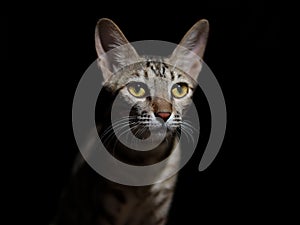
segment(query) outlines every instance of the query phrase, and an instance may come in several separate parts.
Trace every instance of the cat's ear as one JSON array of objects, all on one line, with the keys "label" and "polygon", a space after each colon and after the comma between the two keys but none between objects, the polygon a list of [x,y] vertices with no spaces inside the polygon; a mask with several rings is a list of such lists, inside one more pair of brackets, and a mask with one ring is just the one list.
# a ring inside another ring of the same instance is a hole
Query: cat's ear
[{"label": "cat's ear", "polygon": [[171,64],[181,69],[189,74],[192,78],[196,80],[201,70],[202,66],[202,59],[205,49],[207,41],[209,29],[209,25],[208,20],[202,19],[192,26],[188,32],[185,35],[179,44],[175,49],[169,59]]},{"label": "cat's ear", "polygon": [[96,26],[95,35],[95,39],[96,49],[98,57],[98,61],[102,71],[105,81],[117,70],[127,65],[133,64],[135,62],[140,58],[137,53],[133,47],[128,41],[124,35],[115,23],[109,19],[105,18],[99,20]]}]

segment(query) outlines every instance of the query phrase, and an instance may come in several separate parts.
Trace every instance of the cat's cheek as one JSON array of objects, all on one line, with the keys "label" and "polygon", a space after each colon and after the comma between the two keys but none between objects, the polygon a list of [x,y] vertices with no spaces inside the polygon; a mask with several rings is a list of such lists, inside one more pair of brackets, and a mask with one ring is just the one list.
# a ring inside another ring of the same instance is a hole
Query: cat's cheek
[{"label": "cat's cheek", "polygon": [[176,104],[179,108],[183,109],[189,107],[193,102],[191,96],[192,98],[192,94],[188,94],[188,95],[180,99],[176,99],[175,102],[175,106]]}]

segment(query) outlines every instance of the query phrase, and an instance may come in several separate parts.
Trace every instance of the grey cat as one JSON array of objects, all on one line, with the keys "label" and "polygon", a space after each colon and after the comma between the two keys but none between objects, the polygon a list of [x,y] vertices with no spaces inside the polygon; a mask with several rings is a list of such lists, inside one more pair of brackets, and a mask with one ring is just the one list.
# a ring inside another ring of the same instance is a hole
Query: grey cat
[{"label": "grey cat", "polygon": [[[184,131],[184,126],[193,126],[185,121],[183,116],[185,111],[191,103],[191,98],[196,87],[196,80],[202,66],[201,60],[197,57],[202,58],[206,45],[209,27],[207,20],[200,20],[186,33],[179,45],[173,52],[170,57],[164,58],[160,57],[150,58],[140,56],[128,41],[120,30],[111,20],[105,18],[98,21],[95,34],[96,48],[98,56],[98,63],[101,69],[105,83],[100,104],[98,132],[107,150],[117,159],[132,165],[142,166],[154,164],[167,158],[164,169],[156,176],[161,176],[169,170],[177,166],[180,159],[180,155],[167,159],[177,145],[179,134]],[[78,161],[69,185],[63,195],[59,211],[54,222],[57,225],[159,225],[166,224],[168,212],[171,203],[176,181],[176,175],[165,181],[145,186],[128,186],[115,183],[100,176],[83,160]],[[160,139],[162,134],[162,126],[167,131],[162,141],[156,148],[146,152],[136,151],[130,148],[119,141],[110,121],[111,106],[117,95],[121,100],[119,120],[117,126],[120,132],[130,132],[142,141],[150,136],[153,141]],[[131,107],[130,115],[122,114],[122,104]],[[122,124],[126,118],[129,122],[130,130],[123,130]],[[106,54],[111,51],[110,57]]]}]

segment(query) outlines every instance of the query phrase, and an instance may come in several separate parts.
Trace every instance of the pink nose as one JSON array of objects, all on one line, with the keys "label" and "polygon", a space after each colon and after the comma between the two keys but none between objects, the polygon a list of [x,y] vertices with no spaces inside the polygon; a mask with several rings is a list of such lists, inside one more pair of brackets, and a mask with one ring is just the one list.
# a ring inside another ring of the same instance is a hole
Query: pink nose
[{"label": "pink nose", "polygon": [[172,114],[168,112],[158,112],[157,114],[156,112],[156,117],[160,117],[161,118],[166,122],[170,116]]}]

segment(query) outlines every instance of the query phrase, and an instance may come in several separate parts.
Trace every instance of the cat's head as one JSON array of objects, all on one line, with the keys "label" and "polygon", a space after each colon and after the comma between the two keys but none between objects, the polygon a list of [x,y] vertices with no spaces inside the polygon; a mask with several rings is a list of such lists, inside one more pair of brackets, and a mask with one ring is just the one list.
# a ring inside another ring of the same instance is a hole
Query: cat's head
[{"label": "cat's head", "polygon": [[95,38],[99,64],[104,78],[105,84],[111,91],[119,94],[124,102],[132,108],[129,116],[134,119],[134,123],[139,125],[139,129],[143,127],[157,128],[166,127],[169,132],[174,131],[183,124],[182,116],[191,102],[191,98],[195,89],[197,77],[200,72],[202,65],[201,59],[204,53],[208,34],[209,26],[207,20],[200,20],[187,32],[178,46],[168,58],[146,58],[139,55],[120,30],[110,19],[101,19],[97,24],[96,29]]}]

